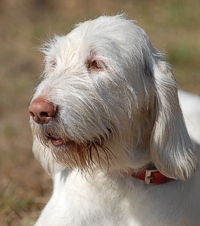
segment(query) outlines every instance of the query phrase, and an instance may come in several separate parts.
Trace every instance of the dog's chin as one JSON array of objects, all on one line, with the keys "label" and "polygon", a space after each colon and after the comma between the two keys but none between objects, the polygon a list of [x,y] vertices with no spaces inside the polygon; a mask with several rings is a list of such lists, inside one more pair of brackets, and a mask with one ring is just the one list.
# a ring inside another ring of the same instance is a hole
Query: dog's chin
[{"label": "dog's chin", "polygon": [[58,163],[66,167],[67,168],[84,170],[93,169],[94,166],[96,161],[101,162],[100,157],[99,151],[98,149],[102,146],[94,141],[91,141],[77,142],[73,140],[68,139],[70,138],[62,137],[62,138],[57,135],[53,135],[47,134],[49,135],[44,136],[43,143],[46,146],[50,149],[54,157]]}]

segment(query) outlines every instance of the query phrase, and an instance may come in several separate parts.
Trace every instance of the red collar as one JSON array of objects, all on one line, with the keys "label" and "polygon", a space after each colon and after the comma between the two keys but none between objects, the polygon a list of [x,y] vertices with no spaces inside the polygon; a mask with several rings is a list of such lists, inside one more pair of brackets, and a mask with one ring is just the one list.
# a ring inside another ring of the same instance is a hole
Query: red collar
[{"label": "red collar", "polygon": [[142,170],[136,173],[122,173],[125,175],[133,177],[138,179],[141,180],[145,181],[146,186],[147,185],[156,184],[154,185],[166,183],[171,181],[175,179],[173,179],[165,176],[163,174],[156,169],[154,165],[150,165],[150,167],[145,168],[147,169],[142,169]]}]

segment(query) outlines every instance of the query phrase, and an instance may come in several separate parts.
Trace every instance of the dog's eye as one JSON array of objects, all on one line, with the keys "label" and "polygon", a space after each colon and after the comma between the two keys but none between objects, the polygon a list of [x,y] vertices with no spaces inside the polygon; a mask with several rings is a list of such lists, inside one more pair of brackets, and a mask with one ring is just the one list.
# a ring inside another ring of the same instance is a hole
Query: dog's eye
[{"label": "dog's eye", "polygon": [[101,69],[102,67],[99,61],[95,60],[92,62],[92,66],[98,69]]},{"label": "dog's eye", "polygon": [[101,62],[97,60],[95,60],[91,61],[88,65],[88,68],[91,69],[95,70],[99,70],[103,69],[103,66]]}]

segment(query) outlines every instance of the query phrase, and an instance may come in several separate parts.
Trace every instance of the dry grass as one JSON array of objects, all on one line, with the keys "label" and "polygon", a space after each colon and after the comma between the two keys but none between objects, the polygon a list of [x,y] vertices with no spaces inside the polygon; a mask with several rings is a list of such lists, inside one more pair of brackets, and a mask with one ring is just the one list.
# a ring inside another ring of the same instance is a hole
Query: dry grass
[{"label": "dry grass", "polygon": [[152,41],[156,47],[166,52],[168,59],[173,66],[179,83],[182,88],[189,91],[200,94],[199,84],[200,84],[199,66],[200,50],[200,19],[199,0],[194,0],[192,2],[185,0],[165,0],[161,1],[155,0],[150,1],[140,0],[70,0],[66,1],[62,0],[32,0],[28,1],[22,0],[0,0],[0,7],[0,116],[0,171],[1,175],[0,186],[0,217],[2,226],[15,225],[27,226],[32,225],[42,207],[43,207],[51,193],[52,186],[49,178],[44,172],[31,153],[31,133],[29,128],[27,108],[42,69],[42,55],[34,48],[41,44],[43,39],[54,34],[66,34],[72,27],[75,22],[95,17],[102,14],[114,14],[122,12],[126,12],[128,17],[139,21],[139,25],[143,27],[150,36]]}]

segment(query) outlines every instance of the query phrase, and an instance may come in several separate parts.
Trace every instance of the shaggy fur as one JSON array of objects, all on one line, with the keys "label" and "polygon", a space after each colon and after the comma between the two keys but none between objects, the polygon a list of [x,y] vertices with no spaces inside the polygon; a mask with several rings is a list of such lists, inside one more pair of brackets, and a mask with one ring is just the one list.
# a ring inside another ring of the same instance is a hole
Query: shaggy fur
[{"label": "shaggy fur", "polygon": [[[132,21],[125,19],[123,15],[103,16],[96,19],[79,24],[66,36],[56,36],[41,48],[45,55],[45,68],[42,81],[37,88],[30,106],[30,109],[35,101],[40,99],[53,105],[57,110],[56,115],[47,123],[36,123],[31,116],[30,122],[34,138],[33,152],[47,172],[53,176],[54,184],[54,189],[52,197],[35,225],[40,226],[85,226],[104,225],[151,226],[198,226],[200,221],[200,199],[199,195],[200,185],[198,181],[199,172],[197,168],[198,156],[196,152],[199,147],[197,143],[192,144],[185,125],[177,94],[177,84],[170,67],[165,61],[163,55],[153,47],[146,33]],[[130,171],[133,175],[152,162],[158,170],[166,176],[176,180],[162,185],[148,186],[144,182],[128,175]],[[200,142],[200,135],[199,122],[200,110],[195,103],[187,114],[187,123],[195,140]],[[194,97],[181,92],[183,100],[183,107],[188,105]],[[192,109],[199,114],[193,121]],[[55,140],[59,140],[62,145],[55,145]],[[200,107],[200,100],[197,96],[196,101]],[[192,127],[196,129],[197,135],[193,133]]]}]

